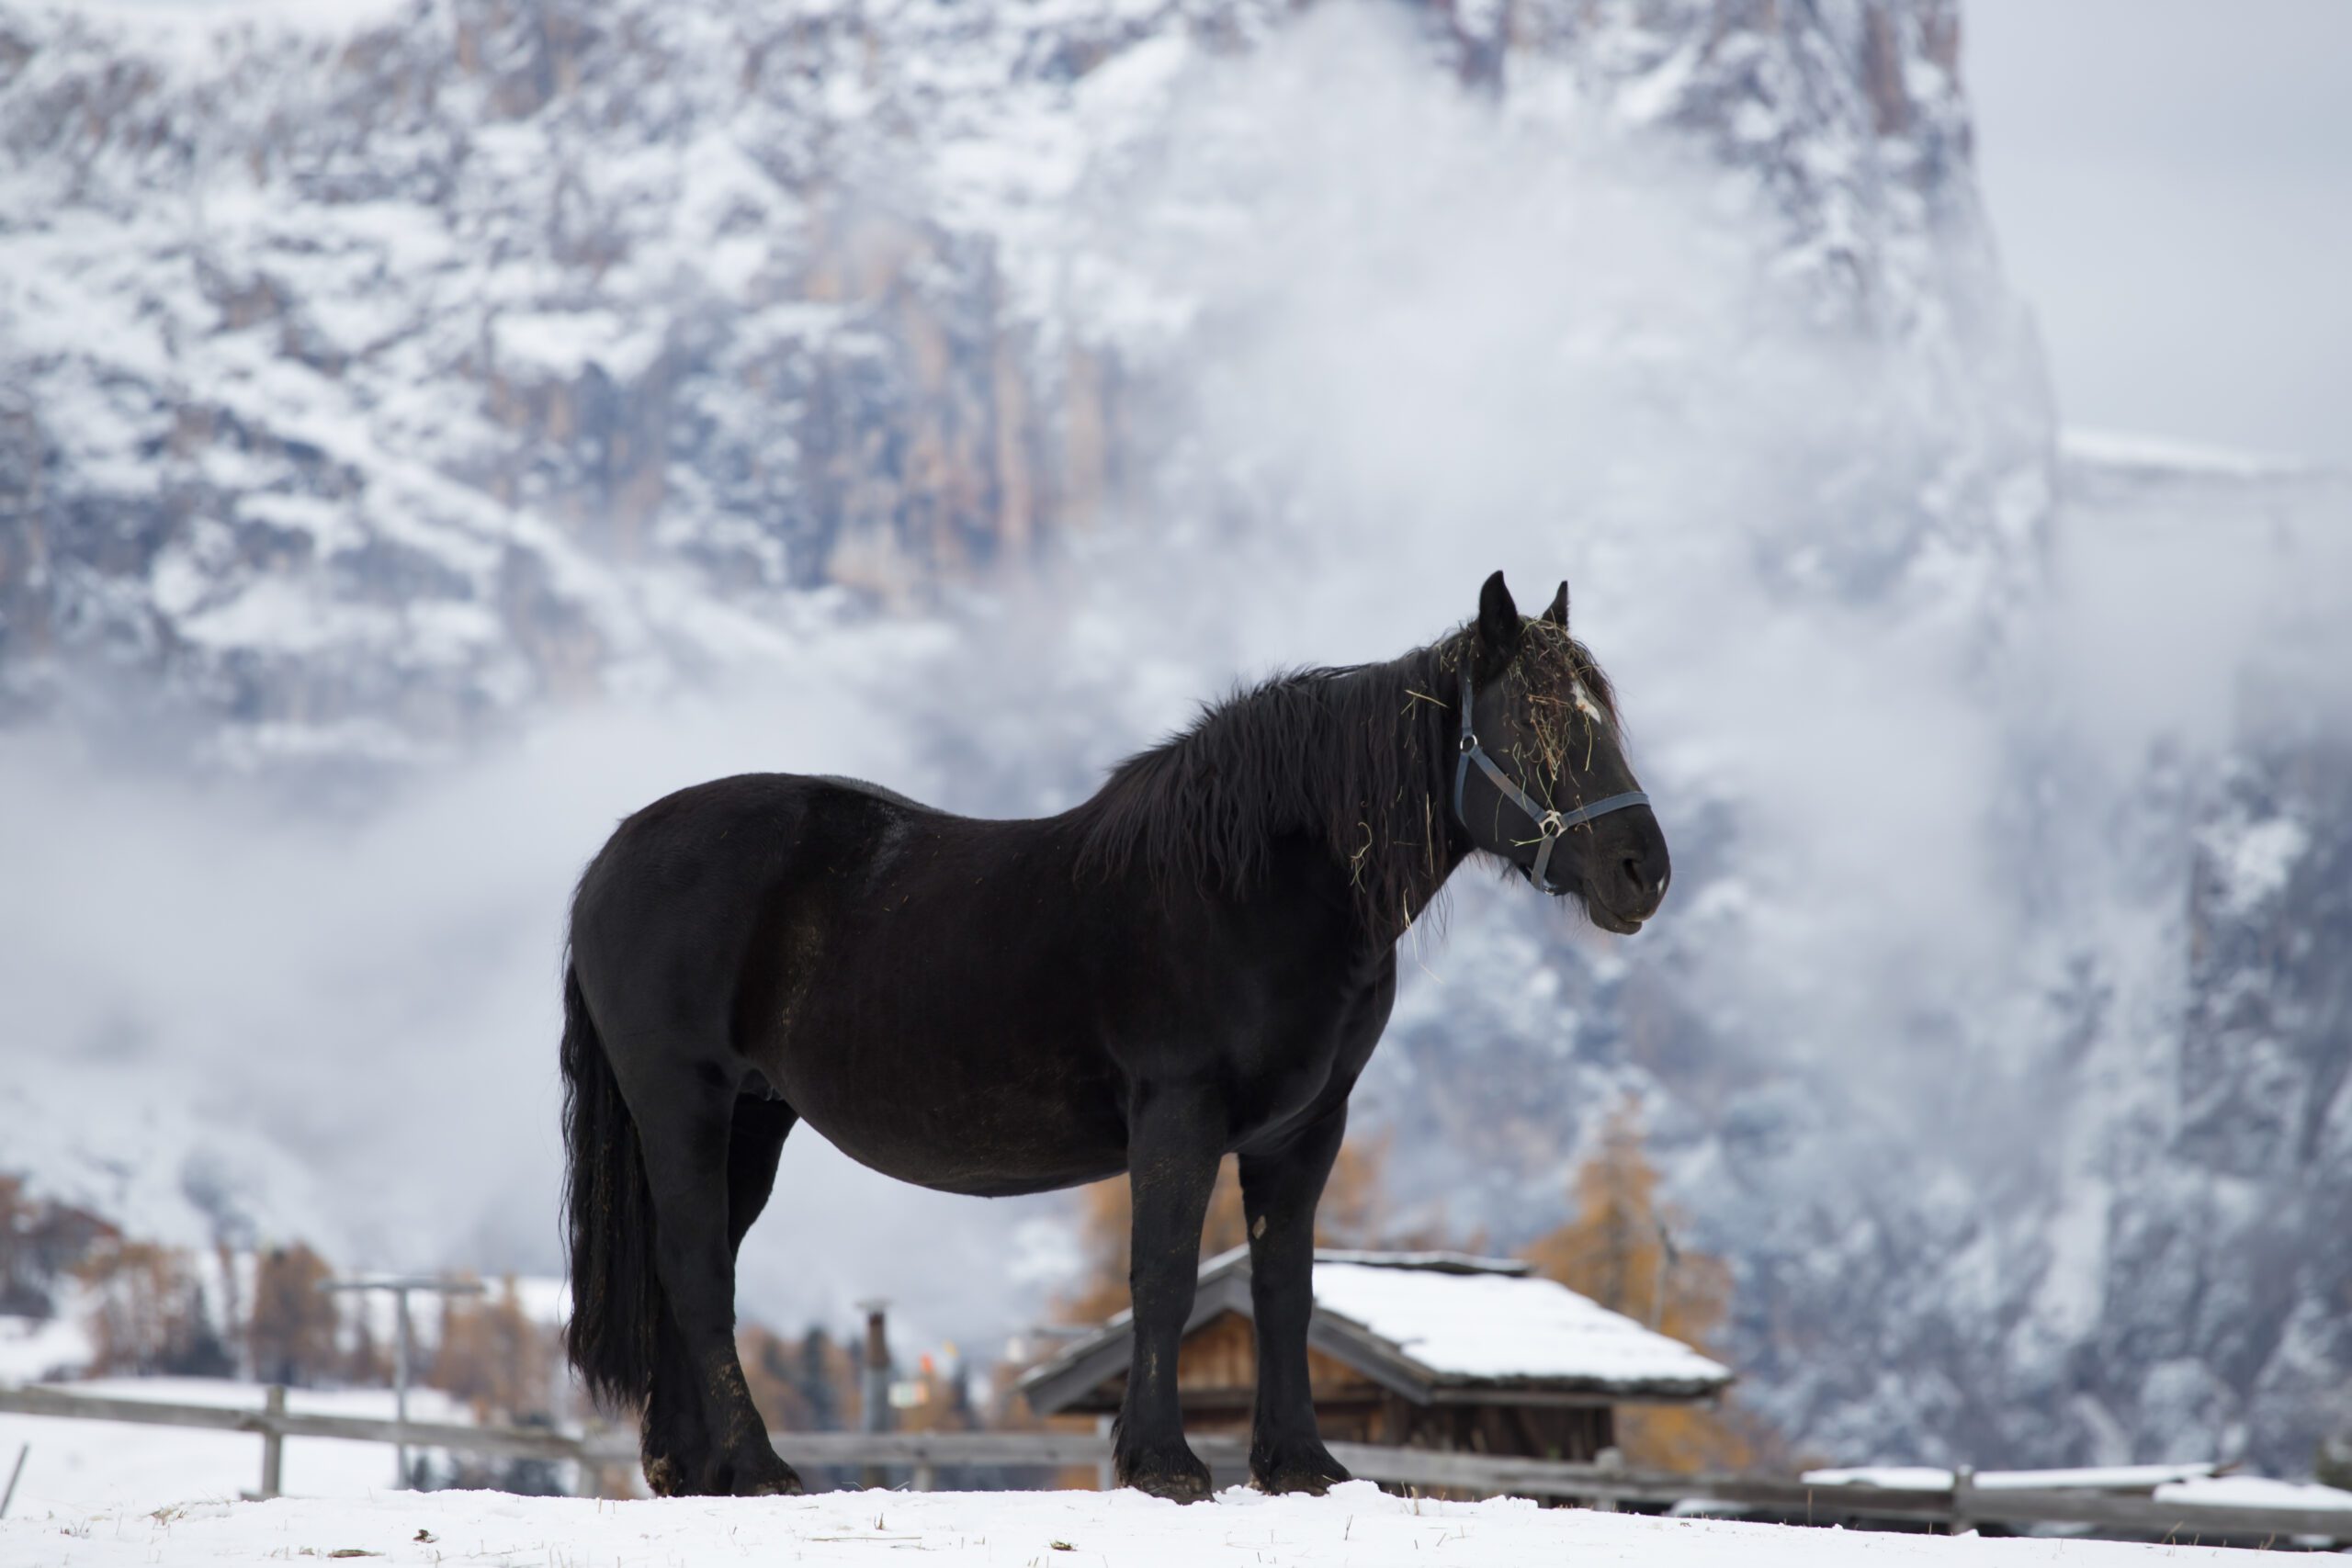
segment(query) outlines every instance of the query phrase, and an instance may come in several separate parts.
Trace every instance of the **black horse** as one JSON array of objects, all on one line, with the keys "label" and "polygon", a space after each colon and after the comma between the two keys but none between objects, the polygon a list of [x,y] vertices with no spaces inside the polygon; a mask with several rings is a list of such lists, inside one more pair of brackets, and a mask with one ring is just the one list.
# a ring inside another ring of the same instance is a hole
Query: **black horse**
[{"label": "black horse", "polygon": [[1474,851],[1510,863],[1545,891],[1576,896],[1597,926],[1629,934],[1657,908],[1668,879],[1668,846],[1623,759],[1609,683],[1568,629],[1566,584],[1543,617],[1522,620],[1498,571],[1485,583],[1475,623],[1390,663],[1288,674],[1208,709],[1187,732],[1122,764],[1097,795],[1056,818],[1003,822],[950,816],[868,784],[831,777],[749,774],[684,789],[629,817],[586,870],[573,901],[562,1048],[574,1365],[600,1397],[641,1407],[641,1458],[658,1495],[797,1492],[748,1396],[733,1339],[734,1254],[769,1198],[785,1137],[803,1119],[856,1160],[905,1181],[978,1196],[1036,1192],[1129,1173],[1135,1352],[1114,1445],[1122,1482],[1180,1501],[1205,1496],[1210,1478],[1182,1433],[1175,1374],[1206,1205],[1222,1156],[1238,1154],[1249,1229],[1259,1362],[1250,1471],[1266,1490],[1318,1492],[1347,1476],[1317,1437],[1306,1356],[1314,1213],[1344,1131],[1349,1096],[1391,1013],[1397,940]]}]

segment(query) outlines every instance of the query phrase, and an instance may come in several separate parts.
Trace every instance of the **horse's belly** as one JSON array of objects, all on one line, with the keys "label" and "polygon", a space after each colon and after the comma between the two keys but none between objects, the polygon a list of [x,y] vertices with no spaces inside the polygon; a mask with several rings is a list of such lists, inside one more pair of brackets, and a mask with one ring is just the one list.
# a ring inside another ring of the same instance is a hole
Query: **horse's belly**
[{"label": "horse's belly", "polygon": [[895,1179],[941,1190],[983,1196],[1002,1196],[1067,1188],[1114,1175],[1125,1168],[1125,1129],[1120,1097],[1106,1055],[1086,1048],[1005,1050],[978,1033],[939,1034],[919,1030],[894,1038],[849,1040],[795,1062],[789,1050],[768,1076],[805,1122],[854,1160]]},{"label": "horse's belly", "polygon": [[869,1111],[804,1117],[813,1128],[858,1163],[895,1179],[938,1190],[978,1196],[1007,1196],[1068,1188],[1116,1175],[1125,1168],[1123,1129],[1097,1125],[1092,1119],[1031,1108],[1002,1119],[982,1117],[945,1126],[933,1117],[916,1115],[899,1122],[879,1106]]}]

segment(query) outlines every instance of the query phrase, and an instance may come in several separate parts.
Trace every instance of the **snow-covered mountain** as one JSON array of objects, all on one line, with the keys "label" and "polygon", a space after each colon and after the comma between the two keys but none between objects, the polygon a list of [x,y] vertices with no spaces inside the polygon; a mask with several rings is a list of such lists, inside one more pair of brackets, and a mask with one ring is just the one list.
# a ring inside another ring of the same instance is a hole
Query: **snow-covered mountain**
[{"label": "snow-covered mountain", "polygon": [[[740,765],[865,772],[963,810],[1051,808],[1238,673],[1392,652],[1457,620],[1497,563],[1532,597],[1567,572],[1582,629],[1617,674],[1678,854],[1674,918],[1619,946],[1538,916],[1521,891],[1464,879],[1446,937],[1427,931],[1365,1111],[1395,1126],[1408,1194],[1511,1241],[1556,1214],[1583,1129],[1636,1093],[1696,1232],[1741,1265],[1733,1357],[1762,1409],[1826,1454],[2018,1463],[2239,1452],[2291,1472],[2352,1401],[2340,1235],[2347,1145],[2344,752],[2305,713],[2345,491],[2329,477],[2058,443],[2030,324],[2004,286],[1973,181],[1955,5],[1943,0],[1521,0],[1437,6],[1078,0],[989,6],[444,0],[318,12],[250,0],[175,8],[0,4],[0,687],[17,723],[16,854],[56,880],[5,904],[16,1054],[74,1055],[129,1034],[134,1059],[199,1060],[352,1205],[422,1123],[469,1152],[445,1173],[402,1162],[399,1249],[498,1246],[548,1262],[552,961],[565,883],[612,816],[676,782]],[[322,764],[371,780],[356,829],[278,826],[239,791]],[[986,1331],[1026,1299],[1015,1291],[925,1306],[954,1332]],[[758,1267],[779,1292],[812,1288],[779,1250]],[[100,763],[56,761],[55,735],[94,738]],[[140,869],[93,888],[77,868],[110,854]],[[961,1235],[984,1258],[1012,1221]]]},{"label": "snow-covered mountain", "polygon": [[[1397,93],[1396,53],[1497,107],[1548,152],[1678,146],[1728,172],[1710,194],[1769,225],[1781,307],[1896,358],[1904,374],[1871,389],[1902,405],[1849,417],[1891,450],[1851,461],[1838,566],[1867,576],[1914,563],[1926,545],[1973,560],[1989,522],[2030,533],[2036,497],[1988,503],[2041,432],[2030,371],[2003,400],[1974,395],[1987,365],[2031,355],[1997,284],[1969,175],[1953,6],[1846,2],[1790,12],[1719,0],[1453,6],[1346,15],[1255,77],[1229,66],[1295,28],[1293,6],[1266,0],[1042,6],[470,3],[302,8],[231,0],[187,7],[23,5],[0,9],[0,139],[6,145],[0,443],[0,667],[20,708],[77,703],[90,679],[154,694],[237,755],[397,755],[478,735],[548,699],[644,683],[772,647],[783,593],[831,582],[897,597],[1154,502],[1173,401],[1198,389],[1198,340],[1233,313],[1229,279],[1169,276],[1170,254],[1200,251],[1204,193],[1227,209],[1389,148],[1361,110]],[[1573,245],[1558,210],[1517,239]],[[1290,112],[1301,101],[1341,116],[1317,125]],[[1385,25],[1385,52],[1352,36]]]},{"label": "snow-covered mountain", "polygon": [[41,1061],[13,1052],[8,1080],[0,1089],[0,1122],[6,1134],[6,1167],[34,1175],[43,1196],[104,1218],[129,1236],[207,1254],[220,1246],[247,1248],[305,1241],[332,1254],[345,1249],[344,1229],[319,1199],[310,1170],[279,1144],[216,1124],[207,1114],[201,1087],[168,1071],[146,1073],[147,1093],[125,1097],[124,1077],[99,1065]]}]

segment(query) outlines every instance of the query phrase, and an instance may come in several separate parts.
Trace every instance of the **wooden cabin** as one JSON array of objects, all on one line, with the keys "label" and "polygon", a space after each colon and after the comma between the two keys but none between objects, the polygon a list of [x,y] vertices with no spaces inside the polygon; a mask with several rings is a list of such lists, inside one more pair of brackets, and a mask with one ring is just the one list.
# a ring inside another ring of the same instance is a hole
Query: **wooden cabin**
[{"label": "wooden cabin", "polygon": [[[1712,1401],[1734,1378],[1721,1364],[1510,1260],[1429,1252],[1317,1251],[1314,1269],[1315,1307],[1309,1329],[1310,1374],[1321,1433],[1325,1439],[1589,1461],[1615,1443],[1614,1411],[1622,1404]],[[1180,1353],[1179,1383],[1187,1431],[1247,1437],[1253,1400],[1255,1348],[1247,1248],[1237,1248],[1204,1263]],[[1025,1374],[1019,1384],[1034,1409],[1045,1416],[1115,1414],[1122,1401],[1132,1338],[1131,1315],[1124,1313]]]}]

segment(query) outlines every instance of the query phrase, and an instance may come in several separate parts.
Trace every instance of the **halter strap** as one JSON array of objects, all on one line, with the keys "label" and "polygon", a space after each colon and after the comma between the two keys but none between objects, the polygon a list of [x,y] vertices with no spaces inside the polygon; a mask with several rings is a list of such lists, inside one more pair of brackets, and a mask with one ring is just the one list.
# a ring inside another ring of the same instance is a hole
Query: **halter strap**
[{"label": "halter strap", "polygon": [[1490,780],[1503,796],[1518,807],[1536,828],[1540,842],[1534,861],[1523,871],[1532,884],[1545,893],[1557,892],[1548,881],[1548,863],[1556,842],[1569,829],[1618,810],[1649,804],[1649,796],[1638,790],[1617,794],[1564,814],[1543,807],[1503,771],[1480,744],[1473,722],[1474,690],[1467,668],[1462,677],[1461,724],[1459,752],[1453,794],[1453,808],[1456,820],[1467,833],[1471,829],[1463,806],[1468,769],[1475,763]]}]

